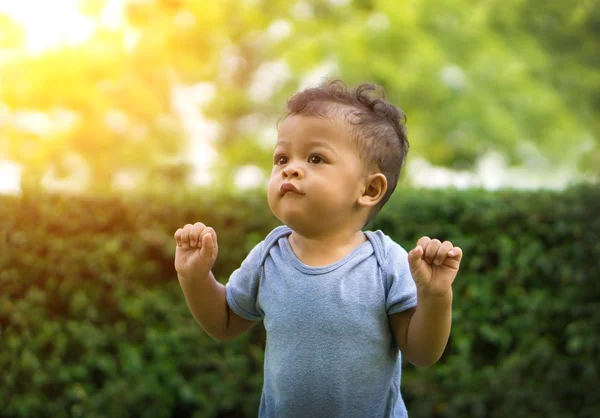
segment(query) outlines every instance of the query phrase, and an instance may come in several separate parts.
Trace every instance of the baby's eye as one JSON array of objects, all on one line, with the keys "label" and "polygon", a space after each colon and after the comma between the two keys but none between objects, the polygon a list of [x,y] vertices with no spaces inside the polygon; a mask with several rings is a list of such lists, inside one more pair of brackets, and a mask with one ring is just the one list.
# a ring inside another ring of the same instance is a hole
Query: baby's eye
[{"label": "baby's eye", "polygon": [[310,156],[308,160],[310,164],[319,164],[324,162],[323,158],[321,156],[313,154],[313,155]]},{"label": "baby's eye", "polygon": [[287,157],[280,155],[276,156],[275,155],[274,161],[276,165],[283,165],[287,163],[288,161]]}]

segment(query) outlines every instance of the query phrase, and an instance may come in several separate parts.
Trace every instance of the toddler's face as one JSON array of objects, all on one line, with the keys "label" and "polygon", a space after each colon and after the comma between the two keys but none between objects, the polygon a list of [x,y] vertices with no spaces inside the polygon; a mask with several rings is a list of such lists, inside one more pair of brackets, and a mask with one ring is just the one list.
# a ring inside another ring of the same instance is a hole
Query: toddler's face
[{"label": "toddler's face", "polygon": [[362,193],[361,185],[365,175],[357,149],[350,136],[349,130],[341,120],[298,115],[294,115],[286,118],[280,126],[277,145],[274,152],[273,168],[268,188],[268,200],[270,208],[274,215],[285,224],[296,231],[319,232],[342,225],[358,207],[357,202]]}]

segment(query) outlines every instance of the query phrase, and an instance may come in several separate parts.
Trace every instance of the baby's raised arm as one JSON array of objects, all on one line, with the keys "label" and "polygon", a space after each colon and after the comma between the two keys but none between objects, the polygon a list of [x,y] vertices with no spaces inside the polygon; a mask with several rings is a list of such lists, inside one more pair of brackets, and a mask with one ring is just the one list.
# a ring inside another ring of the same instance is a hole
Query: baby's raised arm
[{"label": "baby's raised arm", "polygon": [[194,318],[206,333],[216,340],[224,341],[233,339],[252,327],[256,322],[247,320],[237,315],[230,309],[226,300],[226,288],[216,280],[211,271],[218,253],[217,235],[213,228],[207,227],[202,223],[198,222],[193,225],[188,224],[176,231],[174,235],[176,242],[175,268],[178,274],[178,279],[189,307]]}]

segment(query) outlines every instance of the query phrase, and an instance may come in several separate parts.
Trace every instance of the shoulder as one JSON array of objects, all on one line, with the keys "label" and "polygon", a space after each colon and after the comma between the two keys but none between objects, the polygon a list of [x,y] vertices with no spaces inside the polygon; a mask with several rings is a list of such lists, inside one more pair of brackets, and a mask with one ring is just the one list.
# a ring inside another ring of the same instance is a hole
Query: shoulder
[{"label": "shoulder", "polygon": [[380,229],[376,231],[366,231],[365,233],[373,246],[375,254],[380,265],[384,270],[390,272],[397,268],[398,264],[407,261],[407,251],[390,237],[382,232]]},{"label": "shoulder", "polygon": [[287,227],[281,226],[274,229],[261,241],[252,248],[246,257],[242,265],[243,268],[259,269],[264,263],[266,258],[269,254],[271,249],[275,246],[280,238],[291,233],[291,230]]},{"label": "shoulder", "polygon": [[283,237],[290,235],[292,231],[289,227],[283,225],[277,227],[273,229],[257,247],[259,254],[259,264],[263,264],[270,251],[273,247],[277,245],[278,241]]}]

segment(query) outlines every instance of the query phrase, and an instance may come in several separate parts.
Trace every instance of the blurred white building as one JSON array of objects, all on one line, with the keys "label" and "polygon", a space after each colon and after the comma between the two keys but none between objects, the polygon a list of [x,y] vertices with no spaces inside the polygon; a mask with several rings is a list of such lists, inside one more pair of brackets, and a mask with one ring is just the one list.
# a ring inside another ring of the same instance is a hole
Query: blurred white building
[{"label": "blurred white building", "polygon": [[[500,154],[490,154],[483,157],[473,171],[457,171],[443,167],[435,166],[422,159],[415,159],[407,163],[406,170],[403,174],[412,186],[426,188],[443,188],[452,187],[460,189],[479,188],[494,190],[504,188],[527,189],[531,190],[543,188],[557,190],[564,189],[572,183],[585,180],[575,169],[559,168],[550,171],[534,170],[521,167],[509,167]],[[85,190],[86,168],[73,158],[73,165],[78,167],[78,174],[74,174],[72,179],[55,179],[50,170],[41,183],[47,191],[76,192]],[[21,194],[20,182],[22,168],[18,163],[3,159],[0,163],[0,194]],[[268,173],[256,166],[249,165],[240,168],[236,174],[235,180],[239,189],[265,188],[268,180]],[[197,165],[190,183],[200,186],[206,185],[211,180],[204,157]],[[127,172],[115,174],[115,180],[127,190],[135,186]]]}]

